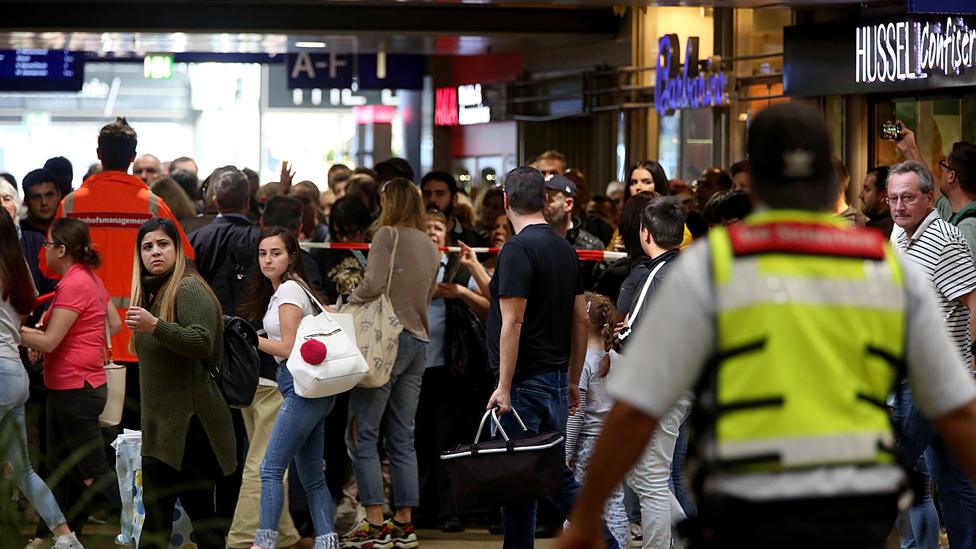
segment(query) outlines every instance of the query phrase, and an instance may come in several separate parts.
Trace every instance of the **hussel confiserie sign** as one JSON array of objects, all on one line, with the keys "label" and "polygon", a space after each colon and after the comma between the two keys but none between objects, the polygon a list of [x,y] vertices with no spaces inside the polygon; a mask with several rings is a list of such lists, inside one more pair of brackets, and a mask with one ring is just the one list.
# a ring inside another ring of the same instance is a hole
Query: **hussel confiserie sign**
[{"label": "hussel confiserie sign", "polygon": [[855,81],[865,83],[923,79],[928,78],[930,73],[937,72],[947,76],[959,75],[963,70],[972,68],[974,63],[974,48],[976,44],[976,30],[970,28],[962,17],[948,17],[940,22],[900,21],[857,27],[855,31]]},{"label": "hussel confiserie sign", "polygon": [[784,28],[784,87],[786,95],[799,96],[869,93],[910,92],[976,85],[976,17],[958,15],[905,15],[892,19],[853,22],[841,21]]}]

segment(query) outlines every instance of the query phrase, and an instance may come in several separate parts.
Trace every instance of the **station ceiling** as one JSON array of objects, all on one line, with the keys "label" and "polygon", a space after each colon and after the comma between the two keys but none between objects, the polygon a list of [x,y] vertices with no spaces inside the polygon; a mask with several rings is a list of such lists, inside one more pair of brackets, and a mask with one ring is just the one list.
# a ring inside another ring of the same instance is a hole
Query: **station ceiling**
[{"label": "station ceiling", "polygon": [[67,49],[110,53],[119,56],[139,56],[150,52],[277,53],[300,51],[300,43],[325,43],[328,50],[340,53],[384,50],[388,52],[455,55],[528,52],[573,45],[577,46],[628,36],[620,6],[783,7],[883,4],[891,0],[725,0],[697,1],[675,0],[624,2],[617,0],[558,0],[551,2],[508,0],[413,0],[391,1],[343,0],[250,0],[0,0],[0,49],[24,48]]}]

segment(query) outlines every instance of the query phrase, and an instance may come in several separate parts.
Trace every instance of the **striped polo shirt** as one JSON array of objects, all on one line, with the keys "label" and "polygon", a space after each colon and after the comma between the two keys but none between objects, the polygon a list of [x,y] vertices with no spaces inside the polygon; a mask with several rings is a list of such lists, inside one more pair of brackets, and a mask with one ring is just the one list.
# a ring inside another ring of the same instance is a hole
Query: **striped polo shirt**
[{"label": "striped polo shirt", "polygon": [[959,229],[942,219],[934,208],[916,230],[910,239],[903,230],[892,234],[892,239],[905,257],[920,267],[936,291],[938,304],[949,334],[965,364],[971,364],[972,358],[969,347],[971,342],[970,325],[970,311],[960,298],[976,289],[976,264],[965,239]]}]

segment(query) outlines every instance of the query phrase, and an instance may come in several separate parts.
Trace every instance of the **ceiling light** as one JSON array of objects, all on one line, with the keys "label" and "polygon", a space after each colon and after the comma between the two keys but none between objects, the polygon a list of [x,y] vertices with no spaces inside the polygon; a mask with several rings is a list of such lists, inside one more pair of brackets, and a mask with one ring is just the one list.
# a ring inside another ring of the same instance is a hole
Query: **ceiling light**
[{"label": "ceiling light", "polygon": [[296,47],[301,48],[325,48],[327,43],[319,41],[299,41],[295,43]]}]

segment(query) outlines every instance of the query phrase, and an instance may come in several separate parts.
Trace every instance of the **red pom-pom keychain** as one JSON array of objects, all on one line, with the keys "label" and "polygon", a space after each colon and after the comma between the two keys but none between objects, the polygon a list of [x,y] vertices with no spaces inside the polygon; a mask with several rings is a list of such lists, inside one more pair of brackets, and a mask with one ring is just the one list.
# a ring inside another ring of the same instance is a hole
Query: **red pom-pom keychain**
[{"label": "red pom-pom keychain", "polygon": [[321,342],[314,339],[310,339],[301,345],[300,352],[303,359],[307,364],[317,365],[321,364],[325,359],[327,355],[327,347]]}]

